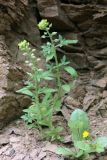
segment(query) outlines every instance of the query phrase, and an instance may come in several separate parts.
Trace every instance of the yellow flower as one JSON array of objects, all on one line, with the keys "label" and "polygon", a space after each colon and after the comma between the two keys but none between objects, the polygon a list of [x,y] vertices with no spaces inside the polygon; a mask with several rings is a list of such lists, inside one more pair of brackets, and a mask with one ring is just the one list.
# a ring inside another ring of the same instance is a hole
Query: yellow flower
[{"label": "yellow flower", "polygon": [[38,27],[40,30],[44,30],[48,27],[49,23],[47,20],[48,19],[44,19],[40,21],[38,25]]},{"label": "yellow flower", "polygon": [[85,138],[89,137],[90,133],[88,131],[84,131],[83,134],[83,138]]},{"label": "yellow flower", "polygon": [[19,49],[24,50],[26,50],[29,46],[29,42],[28,42],[25,40],[22,41],[18,44],[19,48]]}]

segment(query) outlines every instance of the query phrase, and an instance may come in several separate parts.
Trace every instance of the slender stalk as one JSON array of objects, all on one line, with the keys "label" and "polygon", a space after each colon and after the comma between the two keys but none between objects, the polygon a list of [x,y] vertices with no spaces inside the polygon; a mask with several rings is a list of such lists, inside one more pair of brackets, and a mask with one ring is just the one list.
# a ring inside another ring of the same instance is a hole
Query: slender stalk
[{"label": "slender stalk", "polygon": [[58,60],[57,56],[56,49],[54,42],[52,38],[52,36],[48,30],[47,28],[46,31],[48,34],[53,48],[54,56],[57,69],[56,72],[56,76],[58,89],[58,98],[61,98],[61,83],[60,74],[60,70],[58,64]]},{"label": "slender stalk", "polygon": [[[30,53],[29,56],[29,60],[30,58],[32,65],[33,63],[32,70],[32,74],[34,77],[35,74],[38,75],[37,71],[38,73],[37,66],[37,62],[33,59],[31,53],[32,55],[32,51],[28,53]],[[35,76],[36,79],[34,81],[35,91],[34,96],[35,94],[35,98],[34,98],[37,105],[39,104],[39,93],[38,95],[39,84],[37,78],[37,76]]]}]

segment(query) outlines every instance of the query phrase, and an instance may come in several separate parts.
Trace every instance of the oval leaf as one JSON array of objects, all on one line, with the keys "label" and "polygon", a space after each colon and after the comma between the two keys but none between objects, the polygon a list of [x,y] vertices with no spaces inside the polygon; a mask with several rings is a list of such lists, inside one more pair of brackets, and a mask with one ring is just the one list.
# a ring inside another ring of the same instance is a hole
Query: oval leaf
[{"label": "oval leaf", "polygon": [[66,72],[67,71],[73,78],[76,78],[78,76],[76,70],[73,68],[69,66],[64,68]]},{"label": "oval leaf", "polygon": [[35,95],[29,90],[27,90],[29,89],[25,87],[17,91],[17,93],[21,93],[32,97]]},{"label": "oval leaf", "polygon": [[59,147],[58,149],[57,147],[56,153],[60,155],[67,156],[72,156],[73,154],[69,148]]},{"label": "oval leaf", "polygon": [[69,92],[71,88],[70,85],[66,84],[64,85],[62,85],[62,87],[66,94],[67,93]]},{"label": "oval leaf", "polygon": [[83,136],[83,132],[85,131],[89,131],[89,121],[88,117],[86,113],[80,109],[76,109],[76,110],[72,112],[70,119],[68,123],[69,126],[71,131],[73,141],[80,141],[84,139]]}]

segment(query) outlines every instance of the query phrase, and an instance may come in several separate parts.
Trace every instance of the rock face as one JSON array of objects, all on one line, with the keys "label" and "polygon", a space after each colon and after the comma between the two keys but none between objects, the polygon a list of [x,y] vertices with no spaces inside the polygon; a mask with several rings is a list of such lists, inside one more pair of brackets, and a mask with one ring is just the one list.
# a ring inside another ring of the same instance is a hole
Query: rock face
[{"label": "rock face", "polygon": [[9,54],[9,51],[7,47],[5,42],[5,38],[4,36],[0,36],[0,128],[1,128],[9,121],[7,120],[12,120],[13,118],[18,116],[21,112],[21,108],[25,107],[30,101],[27,97],[23,97],[22,100],[23,101],[20,106],[19,96],[21,99],[21,96],[16,94],[15,92],[18,87],[21,86],[20,82],[22,81],[23,77],[23,72],[20,70],[19,70],[18,66],[12,63],[11,58]]},{"label": "rock face", "polygon": [[18,0],[20,1],[14,0],[9,0],[8,2],[5,0],[0,0],[0,129],[10,121],[17,117],[21,114],[23,108],[30,104],[30,99],[27,97],[16,93],[17,90],[23,86],[23,79],[25,79],[25,75],[24,68],[21,67],[21,62],[23,62],[18,60],[22,59],[22,55],[20,59],[20,57],[18,54],[18,48],[17,46],[19,41],[23,40],[21,39],[26,39],[30,41],[33,45],[40,44],[40,38],[38,29],[36,29],[36,18],[34,15],[33,9],[27,0]]}]

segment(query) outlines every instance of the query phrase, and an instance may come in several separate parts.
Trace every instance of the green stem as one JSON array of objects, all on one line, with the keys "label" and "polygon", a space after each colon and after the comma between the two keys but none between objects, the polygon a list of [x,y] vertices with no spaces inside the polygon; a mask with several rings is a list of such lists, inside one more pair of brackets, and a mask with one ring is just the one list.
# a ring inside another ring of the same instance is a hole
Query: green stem
[{"label": "green stem", "polygon": [[[35,102],[38,106],[39,102],[39,96],[38,92],[39,88],[39,84],[36,76],[35,75],[36,79],[34,80],[33,78],[34,81],[35,93],[34,92],[35,98]],[[32,50],[29,55],[29,57],[31,61],[32,65],[33,64],[32,69],[32,73],[33,77],[35,74],[38,75],[37,71],[38,73],[37,66],[37,62],[33,59],[32,58],[31,53],[32,55]]]},{"label": "green stem", "polygon": [[39,89],[38,84],[39,86],[37,79],[35,82],[36,93],[35,91],[35,99],[37,106],[39,102],[39,98],[38,89]]},{"label": "green stem", "polygon": [[55,61],[57,69],[56,72],[56,76],[58,89],[58,98],[61,98],[61,83],[60,74],[60,70],[58,64],[58,60],[57,56],[56,49],[54,42],[52,38],[52,36],[48,30],[46,28],[46,30],[48,34],[53,48]]}]

